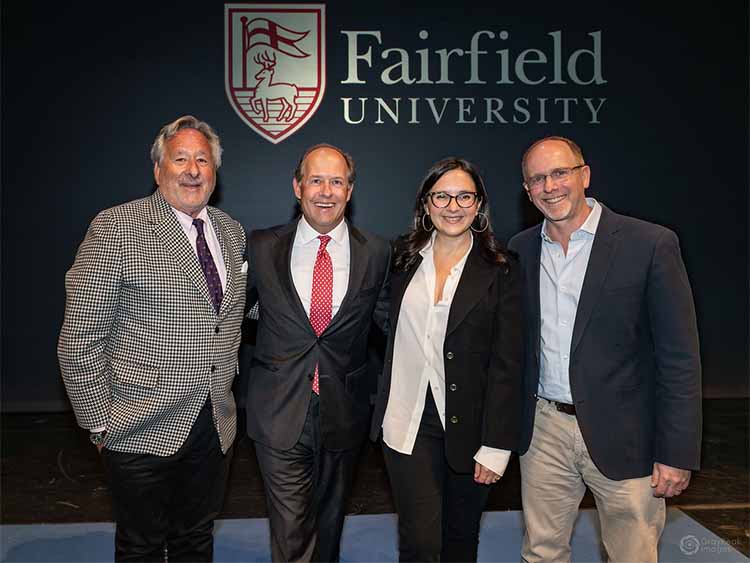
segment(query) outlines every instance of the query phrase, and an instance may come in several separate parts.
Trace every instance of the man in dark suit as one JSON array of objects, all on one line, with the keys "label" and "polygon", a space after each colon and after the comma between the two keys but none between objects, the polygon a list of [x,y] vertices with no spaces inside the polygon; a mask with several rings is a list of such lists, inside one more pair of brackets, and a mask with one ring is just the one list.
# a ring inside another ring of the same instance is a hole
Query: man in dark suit
[{"label": "man in dark suit", "polygon": [[387,273],[391,249],[386,241],[358,230],[343,217],[354,186],[355,172],[352,157],[331,145],[316,145],[304,153],[294,174],[293,187],[303,215],[288,225],[253,232],[249,241],[249,257],[254,273],[248,288],[249,306],[259,303],[258,331],[248,387],[247,410],[247,434],[253,439],[265,487],[270,520],[273,561],[337,561],[346,499],[350,490],[356,456],[368,429],[371,383],[367,367],[368,336],[373,317],[384,323],[383,315],[374,313],[387,311]]},{"label": "man in dark suit", "polygon": [[92,222],[66,279],[67,305],[58,350],[63,379],[79,425],[91,431],[91,440],[100,450],[113,500],[116,523],[115,559],[119,561],[163,561],[166,546],[170,561],[211,561],[213,552],[213,521],[221,509],[236,428],[236,408],[232,393],[246,292],[245,234],[242,226],[220,210],[207,206],[221,161],[221,148],[218,136],[208,124],[188,115],[162,127],[151,150],[157,189],[153,195],[102,211]]},{"label": "man in dark suit", "polygon": [[664,227],[616,214],[584,193],[590,183],[590,170],[579,147],[568,138],[550,137],[533,143],[523,156],[522,169],[527,196],[546,218],[543,223],[516,235],[508,246],[519,253],[525,274],[527,329],[521,446],[522,496],[526,529],[521,557],[528,562],[570,560],[570,539],[579,504],[587,485],[593,492],[599,513],[603,542],[611,561],[657,561],[657,546],[665,521],[665,498],[680,494],[688,485],[692,471],[699,468],[701,433],[701,368],[693,297],[675,234]]}]

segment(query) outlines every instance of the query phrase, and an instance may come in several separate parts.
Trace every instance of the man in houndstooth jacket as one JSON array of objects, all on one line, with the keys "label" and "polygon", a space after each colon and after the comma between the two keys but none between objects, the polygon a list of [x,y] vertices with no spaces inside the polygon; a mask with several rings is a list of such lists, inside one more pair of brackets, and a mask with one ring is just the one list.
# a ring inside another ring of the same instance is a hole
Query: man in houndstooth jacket
[{"label": "man in houndstooth jacket", "polygon": [[151,150],[157,189],[152,196],[105,210],[94,219],[66,277],[66,312],[57,348],[63,379],[79,425],[91,431],[92,442],[99,448],[112,494],[117,528],[115,542],[115,560],[164,560],[165,547],[171,561],[211,561],[213,552],[213,521],[221,509],[236,428],[236,409],[231,387],[235,376],[246,285],[245,236],[242,226],[222,211],[206,205],[214,189],[221,158],[220,140],[209,125],[189,115],[162,127]]}]

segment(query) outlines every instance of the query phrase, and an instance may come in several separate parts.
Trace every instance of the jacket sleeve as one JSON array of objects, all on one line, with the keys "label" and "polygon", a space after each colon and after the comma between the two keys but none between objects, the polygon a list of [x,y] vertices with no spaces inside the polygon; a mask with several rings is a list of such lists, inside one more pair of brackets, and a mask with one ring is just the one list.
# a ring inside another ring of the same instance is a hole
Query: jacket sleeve
[{"label": "jacket sleeve", "polygon": [[647,294],[649,317],[657,369],[655,441],[654,460],[673,467],[692,470],[699,469],[702,420],[701,403],[701,365],[696,317],[692,293],[681,254],[677,236],[671,231],[665,230],[656,242],[648,279]]},{"label": "jacket sleeve", "polygon": [[104,211],[95,218],[78,250],[74,263],[65,276],[66,302],[64,319],[58,343],[58,357],[63,380],[79,425],[88,429],[106,427],[110,402],[110,387],[107,372],[106,346],[115,320],[121,285],[121,245],[119,229],[110,211]]},{"label": "jacket sleeve", "polygon": [[487,386],[484,398],[484,414],[482,440],[482,445],[492,448],[510,450],[517,450],[520,427],[520,400],[522,340],[521,285],[518,261],[510,258],[508,270],[499,274],[499,295],[493,323],[493,343],[488,370]]}]

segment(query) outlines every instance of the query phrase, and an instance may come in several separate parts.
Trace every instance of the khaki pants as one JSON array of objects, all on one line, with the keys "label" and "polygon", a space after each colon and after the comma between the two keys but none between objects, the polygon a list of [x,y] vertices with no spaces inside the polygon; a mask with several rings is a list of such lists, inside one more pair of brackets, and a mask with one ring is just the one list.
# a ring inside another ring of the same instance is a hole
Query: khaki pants
[{"label": "khaki pants", "polygon": [[665,521],[665,499],[653,497],[650,485],[650,476],[619,481],[610,480],[597,469],[587,451],[576,417],[559,412],[550,402],[540,398],[537,402],[533,438],[528,452],[521,457],[522,497],[524,518],[526,529],[522,550],[522,560],[528,563],[547,562],[562,563],[571,559],[570,540],[579,505],[588,485],[596,501],[602,532],[602,540],[610,561],[621,563],[657,562],[657,545],[663,530]]}]

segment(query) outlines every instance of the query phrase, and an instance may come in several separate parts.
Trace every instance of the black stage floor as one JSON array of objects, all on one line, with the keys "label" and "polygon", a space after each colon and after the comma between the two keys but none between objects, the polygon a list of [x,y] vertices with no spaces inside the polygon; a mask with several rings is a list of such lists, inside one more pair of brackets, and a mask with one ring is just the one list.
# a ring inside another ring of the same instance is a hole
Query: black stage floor
[{"label": "black stage floor", "polygon": [[[87,433],[77,427],[72,413],[40,414],[2,414],[2,456],[0,524],[93,522],[112,520],[111,505],[97,452],[88,442]],[[749,432],[748,401],[743,399],[714,399],[704,401],[703,469],[694,475],[689,489],[679,497],[669,500],[667,505],[678,507],[746,555],[750,556],[750,476],[748,458]],[[222,518],[266,517],[262,484],[251,443],[245,436],[236,442],[229,487]],[[394,511],[380,446],[367,442],[363,450],[348,511],[352,514],[390,513]],[[487,510],[517,510],[521,509],[518,461],[515,455],[504,477],[491,493]],[[581,506],[594,507],[592,496],[588,492]]]}]

